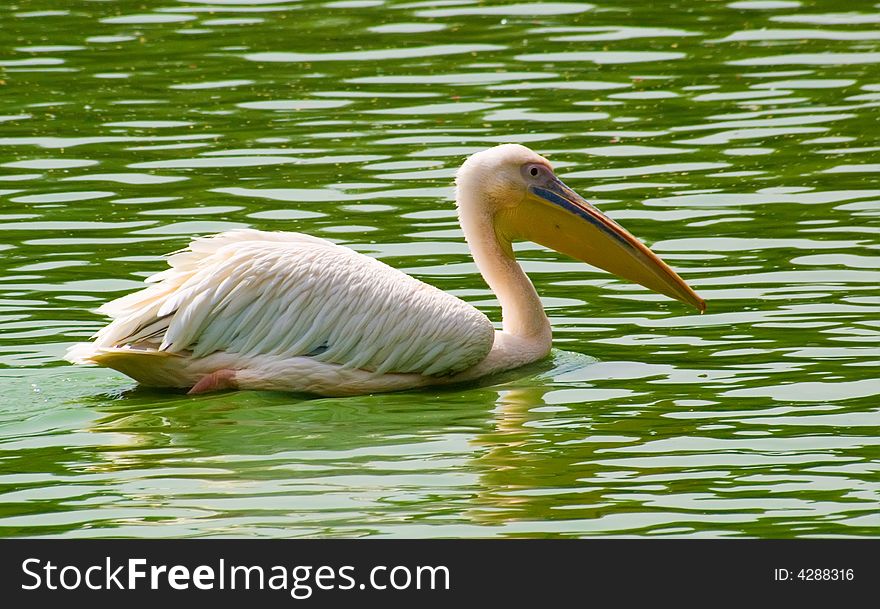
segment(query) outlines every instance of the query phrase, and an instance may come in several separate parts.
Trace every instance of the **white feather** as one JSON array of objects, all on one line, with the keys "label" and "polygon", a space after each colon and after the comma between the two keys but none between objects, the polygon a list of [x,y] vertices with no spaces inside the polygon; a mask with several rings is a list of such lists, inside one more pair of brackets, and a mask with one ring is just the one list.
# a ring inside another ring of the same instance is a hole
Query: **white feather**
[{"label": "white feather", "polygon": [[168,257],[171,268],[147,279],[151,286],[105,305],[101,310],[117,318],[96,336],[95,348],[118,348],[145,341],[158,350],[201,358],[217,352],[253,357],[271,355],[288,357],[311,356],[314,360],[380,373],[450,375],[473,366],[488,355],[495,335],[491,324],[483,314],[464,302],[369,257],[321,239],[296,233],[266,232],[247,229],[193,240],[188,249]]}]

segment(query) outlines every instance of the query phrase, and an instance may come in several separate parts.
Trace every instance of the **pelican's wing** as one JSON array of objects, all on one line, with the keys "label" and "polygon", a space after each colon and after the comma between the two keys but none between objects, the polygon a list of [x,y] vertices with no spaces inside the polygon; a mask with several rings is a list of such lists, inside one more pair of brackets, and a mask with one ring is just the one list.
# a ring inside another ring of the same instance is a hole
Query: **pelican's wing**
[{"label": "pelican's wing", "polygon": [[372,371],[436,375],[451,374],[475,365],[489,353],[494,337],[492,325],[482,313],[455,297],[423,283],[376,260],[324,240],[301,234],[239,230],[194,240],[186,250],[169,256],[169,269],[148,279],[149,287],[104,305],[100,310],[116,319],[96,335],[95,347],[117,347],[129,345],[175,353],[190,350],[195,358],[219,351],[251,355],[309,356],[324,361]]}]

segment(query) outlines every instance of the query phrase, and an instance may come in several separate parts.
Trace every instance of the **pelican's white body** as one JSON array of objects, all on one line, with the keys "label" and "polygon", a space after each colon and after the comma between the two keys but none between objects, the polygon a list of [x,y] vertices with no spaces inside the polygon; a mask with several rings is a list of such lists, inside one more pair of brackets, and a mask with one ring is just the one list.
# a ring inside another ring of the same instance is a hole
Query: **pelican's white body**
[{"label": "pelican's white body", "polygon": [[[486,316],[463,301],[411,277],[379,261],[328,241],[298,233],[239,230],[194,240],[188,249],[169,258],[170,269],[146,279],[152,286],[103,305],[98,311],[115,319],[90,342],[73,346],[67,356],[73,362],[98,364],[116,369],[146,385],[188,388],[216,370],[233,370],[237,388],[307,392],[325,395],[346,395],[396,390],[464,380],[510,367],[497,351],[517,341],[496,331]],[[518,350],[522,363],[536,359],[529,348]],[[487,359],[494,345],[497,353]]]}]

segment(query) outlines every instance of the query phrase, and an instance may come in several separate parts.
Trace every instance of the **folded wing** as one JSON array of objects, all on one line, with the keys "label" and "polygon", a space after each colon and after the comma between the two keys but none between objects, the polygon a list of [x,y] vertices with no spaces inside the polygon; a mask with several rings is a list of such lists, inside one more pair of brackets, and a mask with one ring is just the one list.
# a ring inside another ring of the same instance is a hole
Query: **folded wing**
[{"label": "folded wing", "polygon": [[104,305],[99,311],[115,319],[95,336],[94,347],[125,347],[205,356],[218,351],[251,355],[309,356],[330,363],[384,373],[452,374],[475,365],[490,351],[494,337],[493,327],[484,315],[466,303],[365,255],[314,237],[296,233],[239,230],[194,240],[186,250],[169,256],[170,268],[148,279],[149,287]]}]

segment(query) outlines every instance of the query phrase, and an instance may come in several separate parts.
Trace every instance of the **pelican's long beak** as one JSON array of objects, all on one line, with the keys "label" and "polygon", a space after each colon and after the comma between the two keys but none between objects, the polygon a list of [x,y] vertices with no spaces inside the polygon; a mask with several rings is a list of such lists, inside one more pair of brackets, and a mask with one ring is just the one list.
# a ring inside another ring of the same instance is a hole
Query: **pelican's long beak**
[{"label": "pelican's long beak", "polygon": [[523,238],[540,244],[695,307],[702,313],[706,307],[705,301],[674,271],[646,246],[625,229],[592,205],[554,176],[541,186],[530,185],[525,200],[518,206],[502,213],[510,214],[501,222],[501,229],[510,236]]}]

